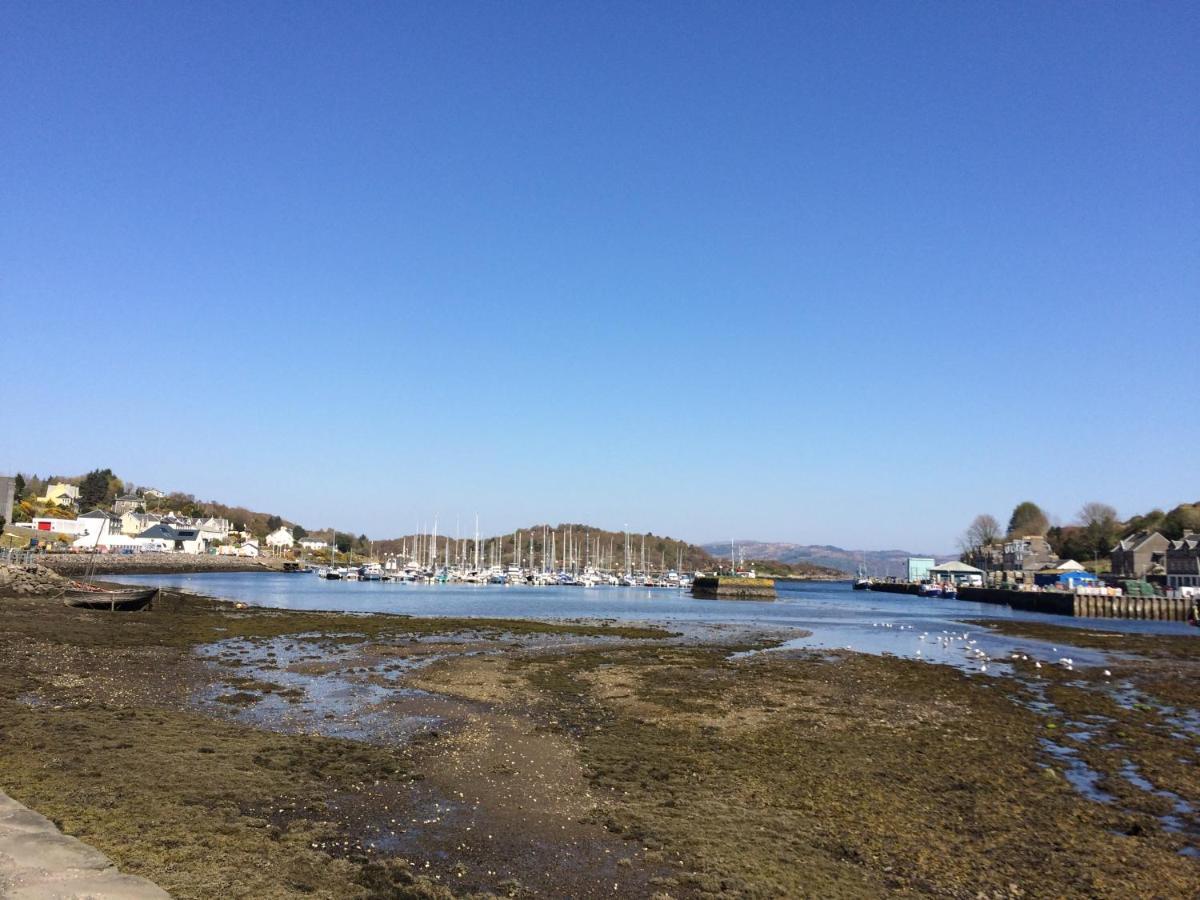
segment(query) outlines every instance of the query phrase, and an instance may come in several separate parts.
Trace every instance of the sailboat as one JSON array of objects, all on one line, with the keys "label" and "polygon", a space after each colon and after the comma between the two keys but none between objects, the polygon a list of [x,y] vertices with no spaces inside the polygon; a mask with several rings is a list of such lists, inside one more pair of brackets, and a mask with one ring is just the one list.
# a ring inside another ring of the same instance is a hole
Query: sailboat
[{"label": "sailboat", "polygon": [[[71,581],[63,596],[65,604],[74,608],[116,611],[136,611],[150,606],[159,592],[158,587],[115,589],[105,588],[87,581]],[[106,517],[99,526],[85,577],[93,577],[95,569],[95,559],[99,543],[106,530],[110,527],[110,520]]]}]

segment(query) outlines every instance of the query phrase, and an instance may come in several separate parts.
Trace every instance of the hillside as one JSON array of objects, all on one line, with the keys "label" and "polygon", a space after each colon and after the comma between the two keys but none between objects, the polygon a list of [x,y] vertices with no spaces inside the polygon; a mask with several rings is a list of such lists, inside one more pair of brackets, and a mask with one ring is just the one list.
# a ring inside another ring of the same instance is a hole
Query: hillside
[{"label": "hillside", "polygon": [[[806,545],[782,542],[736,541],[737,552],[747,560],[772,560],[792,565],[807,564],[836,570],[847,575],[853,575],[861,565],[873,577],[901,576],[905,573],[906,559],[911,556],[929,556],[941,561],[958,558],[954,555],[925,553],[902,550],[849,550],[831,545]],[[730,542],[713,542],[702,545],[703,549],[718,559],[729,560]]]},{"label": "hillside", "polygon": [[[712,569],[717,563],[704,549],[684,541],[650,533],[628,535],[630,558],[625,557],[625,534],[580,523],[561,523],[555,525],[537,524],[499,536],[481,537],[481,560],[485,566],[498,557],[501,565],[510,565],[514,559],[514,550],[519,540],[521,565],[539,565],[552,554],[560,564],[567,553],[579,564],[620,571],[642,569],[643,551],[647,567],[654,572],[682,566],[683,571]],[[460,556],[468,560],[474,559],[474,540],[466,537],[459,539],[438,534],[436,541],[438,560],[444,560],[448,542],[451,561]],[[412,552],[417,543],[428,548],[428,536],[409,535],[373,542],[376,554]]]}]

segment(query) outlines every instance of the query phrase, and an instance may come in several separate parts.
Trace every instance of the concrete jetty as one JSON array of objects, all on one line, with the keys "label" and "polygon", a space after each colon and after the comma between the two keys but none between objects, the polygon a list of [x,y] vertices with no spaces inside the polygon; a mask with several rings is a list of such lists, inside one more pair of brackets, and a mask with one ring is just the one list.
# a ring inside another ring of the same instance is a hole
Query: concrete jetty
[{"label": "concrete jetty", "polygon": [[63,834],[47,819],[0,792],[0,896],[12,900],[165,900],[169,900],[170,895],[146,879],[120,873],[108,857],[73,837]]},{"label": "concrete jetty", "polygon": [[776,589],[774,579],[768,578],[754,578],[735,576],[699,576],[694,579],[692,587],[692,595],[697,598],[718,599],[776,600]]}]

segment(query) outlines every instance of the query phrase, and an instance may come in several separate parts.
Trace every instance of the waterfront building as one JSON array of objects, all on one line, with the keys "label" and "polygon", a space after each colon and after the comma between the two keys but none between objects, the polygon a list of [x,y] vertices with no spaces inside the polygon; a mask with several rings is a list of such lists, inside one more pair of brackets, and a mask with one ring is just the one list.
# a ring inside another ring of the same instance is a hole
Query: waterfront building
[{"label": "waterfront building", "polygon": [[287,526],[282,526],[266,536],[266,543],[268,547],[274,550],[290,549],[294,546],[295,542],[292,531]]},{"label": "waterfront building", "polygon": [[1188,532],[1179,540],[1171,541],[1165,553],[1165,563],[1167,584],[1168,588],[1200,588],[1200,532]]},{"label": "waterfront building", "polygon": [[207,543],[196,528],[172,525],[164,521],[151,526],[134,539],[138,547],[149,550],[159,550],[197,554],[204,553],[207,548]]},{"label": "waterfront building", "polygon": [[331,545],[327,542],[317,538],[307,537],[299,540],[299,544],[302,549],[316,552],[329,550]]},{"label": "waterfront building", "polygon": [[948,582],[958,586],[982,586],[985,572],[980,569],[959,561],[950,561],[939,565],[932,566],[926,570],[928,579],[941,583]]},{"label": "waterfront building", "polygon": [[1057,565],[1060,559],[1054,552],[1046,538],[1037,534],[1007,541],[1003,548],[1003,567],[1006,572],[1026,574],[1034,573],[1047,567]]},{"label": "waterfront building", "polygon": [[94,537],[121,533],[121,518],[107,511],[97,508],[79,516],[78,521],[82,523],[80,534]]},{"label": "waterfront building", "polygon": [[251,558],[257,558],[260,554],[259,542],[255,539],[249,539],[237,545],[229,544],[223,545],[217,548],[217,554],[223,556],[231,556]]},{"label": "waterfront building", "polygon": [[921,582],[930,579],[930,570],[935,566],[935,559],[923,557],[908,557],[906,564],[906,580],[909,582]]},{"label": "waterfront building", "polygon": [[1157,531],[1152,532],[1143,530],[1119,541],[1110,551],[1111,569],[1114,575],[1131,578],[1142,579],[1156,567],[1163,565],[1166,553],[1172,542]]},{"label": "waterfront building", "polygon": [[84,519],[65,519],[41,516],[33,518],[28,527],[43,533],[61,534],[78,537],[83,534],[92,520]]}]

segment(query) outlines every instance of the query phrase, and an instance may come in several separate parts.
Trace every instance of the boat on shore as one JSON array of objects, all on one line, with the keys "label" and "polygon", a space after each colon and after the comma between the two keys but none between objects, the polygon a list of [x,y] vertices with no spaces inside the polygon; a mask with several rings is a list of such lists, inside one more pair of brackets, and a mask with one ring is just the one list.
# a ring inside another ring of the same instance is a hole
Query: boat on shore
[{"label": "boat on shore", "polygon": [[109,589],[83,582],[72,582],[70,587],[64,592],[64,603],[72,608],[117,611],[136,611],[149,607],[159,592],[159,588]]}]

